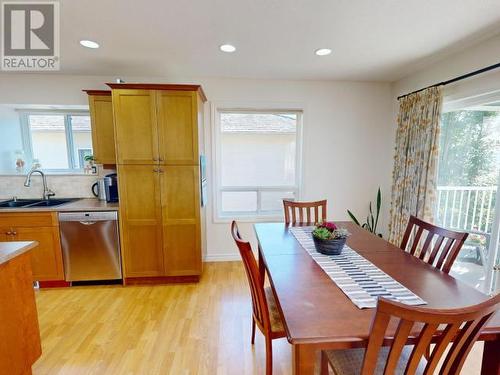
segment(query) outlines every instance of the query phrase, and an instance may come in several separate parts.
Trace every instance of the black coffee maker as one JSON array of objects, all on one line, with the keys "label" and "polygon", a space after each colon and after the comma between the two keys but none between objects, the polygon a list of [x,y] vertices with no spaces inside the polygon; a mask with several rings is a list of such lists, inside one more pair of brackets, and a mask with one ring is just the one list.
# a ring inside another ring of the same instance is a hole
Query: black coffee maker
[{"label": "black coffee maker", "polygon": [[106,197],[106,201],[109,202],[117,202],[119,201],[118,192],[118,180],[116,172],[111,174],[109,174],[104,177],[104,182]]}]

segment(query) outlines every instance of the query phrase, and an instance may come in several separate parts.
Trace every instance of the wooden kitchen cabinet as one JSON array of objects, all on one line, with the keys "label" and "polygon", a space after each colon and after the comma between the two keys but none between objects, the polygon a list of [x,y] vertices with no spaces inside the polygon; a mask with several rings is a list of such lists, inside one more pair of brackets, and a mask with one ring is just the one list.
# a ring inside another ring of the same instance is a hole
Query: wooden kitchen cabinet
[{"label": "wooden kitchen cabinet", "polygon": [[197,93],[192,91],[163,90],[156,92],[157,105],[158,111],[157,123],[159,138],[159,154],[161,163],[168,165],[197,165],[199,156],[198,147],[197,100]]},{"label": "wooden kitchen cabinet", "polygon": [[201,239],[200,220],[199,171],[199,166],[166,166],[161,168],[160,174],[161,184],[161,198],[163,233],[163,251],[165,276],[176,276],[197,275],[201,274],[201,258],[200,243]]},{"label": "wooden kitchen cabinet", "polygon": [[147,277],[162,276],[164,273],[162,247],[161,220],[160,195],[160,186],[158,168],[150,165],[118,165],[119,183],[121,240],[123,255],[124,274],[128,277]]},{"label": "wooden kitchen cabinet", "polygon": [[146,281],[150,282],[187,281],[197,281],[202,270],[202,235],[201,224],[204,211],[200,203],[201,187],[199,165],[203,104],[206,99],[199,85],[142,84],[108,84],[112,89],[120,196],[120,216],[123,260],[126,283]]},{"label": "wooden kitchen cabinet", "polygon": [[156,95],[154,91],[148,90],[121,89],[112,91],[112,99],[114,110],[115,134],[115,139],[118,164],[140,164],[147,165],[158,164],[159,160],[158,149],[158,137],[156,121]]},{"label": "wooden kitchen cabinet", "polygon": [[9,244],[0,244],[0,251],[4,252],[17,251],[27,251],[5,262],[0,262],[0,374],[5,375],[26,374],[32,374],[32,366],[42,354],[41,343],[38,319],[30,260],[30,252],[35,250],[35,243]]},{"label": "wooden kitchen cabinet", "polygon": [[31,256],[32,268],[34,280],[41,281],[63,280],[64,276],[59,229],[58,227],[19,227],[15,229],[17,234],[15,235],[13,240],[18,241],[36,241],[40,244],[32,251]]},{"label": "wooden kitchen cabinet", "polygon": [[64,280],[64,275],[60,237],[57,217],[57,213],[53,212],[27,212],[25,213],[10,213],[0,214],[0,231],[1,235],[0,239],[7,241],[36,241],[40,244],[31,251],[31,260],[33,272],[33,279],[36,281],[57,281]]},{"label": "wooden kitchen cabinet", "polygon": [[88,96],[91,119],[92,140],[93,150],[93,155],[97,163],[104,164],[116,164],[115,140],[113,120],[113,113],[111,91],[101,90],[84,90]]}]

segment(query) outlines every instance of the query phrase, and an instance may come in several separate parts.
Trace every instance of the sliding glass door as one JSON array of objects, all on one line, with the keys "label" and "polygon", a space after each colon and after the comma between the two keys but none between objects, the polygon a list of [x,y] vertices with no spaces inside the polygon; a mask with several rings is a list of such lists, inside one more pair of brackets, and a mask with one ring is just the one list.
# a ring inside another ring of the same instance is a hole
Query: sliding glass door
[{"label": "sliding glass door", "polygon": [[498,267],[499,263],[498,241],[500,213],[500,189],[498,189],[500,177],[500,100],[486,100],[478,103],[476,98],[474,103],[462,102],[460,106],[445,107],[442,115],[436,211],[435,220],[438,225],[451,229],[468,231],[470,235],[452,269],[452,274],[480,290],[489,293],[500,287]]}]

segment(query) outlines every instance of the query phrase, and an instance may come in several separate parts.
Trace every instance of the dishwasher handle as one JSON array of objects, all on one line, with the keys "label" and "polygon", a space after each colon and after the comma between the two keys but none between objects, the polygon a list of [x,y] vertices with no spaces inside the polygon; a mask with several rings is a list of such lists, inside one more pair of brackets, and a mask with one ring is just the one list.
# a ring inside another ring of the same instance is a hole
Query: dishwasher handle
[{"label": "dishwasher handle", "polygon": [[89,226],[92,225],[96,224],[96,221],[81,221],[78,223]]}]

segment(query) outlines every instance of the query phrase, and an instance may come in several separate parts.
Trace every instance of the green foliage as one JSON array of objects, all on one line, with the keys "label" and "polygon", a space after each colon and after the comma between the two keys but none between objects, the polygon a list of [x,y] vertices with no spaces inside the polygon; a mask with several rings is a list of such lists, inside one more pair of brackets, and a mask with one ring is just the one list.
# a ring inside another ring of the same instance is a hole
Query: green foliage
[{"label": "green foliage", "polygon": [[313,233],[313,236],[319,239],[324,240],[329,240],[331,237],[331,233],[328,229],[321,227],[319,228],[315,228],[312,233]]},{"label": "green foliage", "polygon": [[372,233],[376,234],[380,237],[382,237],[382,233],[377,233],[377,227],[378,225],[381,206],[381,193],[380,188],[378,188],[376,200],[376,210],[374,215],[372,207],[372,201],[369,202],[369,213],[364,223],[360,225],[360,222],[353,213],[349,210],[347,210],[348,215],[350,216],[354,223],[366,229]]},{"label": "green foliage", "polygon": [[499,114],[492,111],[468,110],[460,110],[442,114],[439,159],[438,186],[487,186],[496,185],[497,174],[495,166],[496,160],[496,151],[500,146],[497,133],[496,137],[494,132],[500,132],[499,125]]},{"label": "green foliage", "polygon": [[85,159],[83,160],[89,162],[91,161],[95,161],[95,159],[93,155],[85,155],[83,159]]},{"label": "green foliage", "polygon": [[336,228],[332,230],[327,228],[328,227],[321,226],[317,226],[313,231],[312,233],[315,238],[322,240],[326,240],[341,239],[346,238],[351,234],[344,228]]}]

